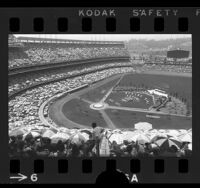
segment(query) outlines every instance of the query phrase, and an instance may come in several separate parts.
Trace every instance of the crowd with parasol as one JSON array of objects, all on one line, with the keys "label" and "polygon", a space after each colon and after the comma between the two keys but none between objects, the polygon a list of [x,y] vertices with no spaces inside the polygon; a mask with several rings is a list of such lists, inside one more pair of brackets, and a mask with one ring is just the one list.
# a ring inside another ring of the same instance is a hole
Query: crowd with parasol
[{"label": "crowd with parasol", "polygon": [[46,129],[26,131],[25,129],[16,129],[9,134],[9,144],[10,156],[13,157],[19,156],[26,157],[34,156],[49,157],[96,157],[100,156],[105,157],[125,157],[166,156],[172,156],[177,157],[190,156],[192,152],[192,129],[188,130],[169,130],[146,128],[141,126],[137,126],[133,129],[128,129],[124,130],[116,129],[113,130],[99,127],[93,122],[92,128],[84,129],[68,129],[63,127],[56,129],[50,128]]}]

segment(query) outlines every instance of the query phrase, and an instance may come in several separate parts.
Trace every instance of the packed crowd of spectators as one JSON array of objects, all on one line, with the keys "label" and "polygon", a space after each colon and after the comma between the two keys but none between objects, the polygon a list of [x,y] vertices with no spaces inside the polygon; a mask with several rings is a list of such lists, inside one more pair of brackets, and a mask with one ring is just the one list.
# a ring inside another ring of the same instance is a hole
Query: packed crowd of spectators
[{"label": "packed crowd of spectators", "polygon": [[151,64],[153,65],[148,64],[144,64],[141,68],[142,71],[150,71],[148,70],[152,71],[150,70],[159,71],[167,71],[172,72],[187,73],[191,73],[192,71],[192,66],[188,65],[189,66],[183,65],[169,65],[159,64],[161,65],[155,64]]},{"label": "packed crowd of spectators", "polygon": [[117,129],[113,130],[102,128],[93,123],[92,128],[84,129],[68,129],[63,127],[56,129],[47,129],[27,131],[23,130],[18,130],[10,134],[9,141],[9,153],[11,157],[87,157],[100,156],[115,157],[154,157],[158,156],[173,157],[186,157],[191,156],[192,150],[192,130],[160,130],[156,129],[144,130],[140,129],[126,130],[121,130]]},{"label": "packed crowd of spectators", "polygon": [[52,83],[31,89],[15,97],[14,99],[10,100],[8,105],[9,109],[8,108],[9,116],[9,130],[11,130],[15,128],[23,127],[27,127],[34,128],[32,127],[41,128],[43,127],[43,125],[39,118],[38,113],[39,108],[43,102],[47,100],[49,98],[57,94],[65,92],[68,90],[73,89],[85,84],[89,84],[109,77],[113,75],[123,73],[134,72],[134,69],[131,67],[125,67],[121,68],[111,68],[104,70],[91,73],[85,75],[79,76],[73,78],[60,81]]},{"label": "packed crowd of spectators", "polygon": [[89,71],[96,71],[100,69],[107,68],[109,68],[119,66],[129,66],[134,65],[130,62],[116,62],[112,63],[108,63],[97,65],[81,65],[75,69],[73,67],[71,68],[68,67],[66,68],[51,70],[50,71],[36,72],[31,74],[27,74],[24,76],[15,77],[14,79],[10,78],[9,79],[8,94],[11,95],[15,92],[23,89],[30,86],[48,81],[55,79],[63,78],[69,76],[73,76],[82,73],[86,73]]},{"label": "packed crowd of spectators", "polygon": [[16,51],[12,50],[13,51],[9,51],[9,68],[21,67],[29,65],[37,65],[49,63],[53,63],[66,62],[74,60],[88,59],[93,58],[110,57],[129,56],[129,54],[126,48],[122,47],[114,47],[116,46],[110,47],[80,47],[82,48],[76,47],[70,47],[66,45],[62,46],[61,44],[30,44],[23,49],[16,49]]}]

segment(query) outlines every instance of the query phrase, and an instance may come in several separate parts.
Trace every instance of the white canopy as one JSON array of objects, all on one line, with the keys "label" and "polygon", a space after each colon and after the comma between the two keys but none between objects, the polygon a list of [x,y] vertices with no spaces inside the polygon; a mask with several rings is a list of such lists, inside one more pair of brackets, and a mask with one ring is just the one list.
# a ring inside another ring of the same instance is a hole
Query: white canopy
[{"label": "white canopy", "polygon": [[142,130],[148,130],[152,129],[152,124],[151,124],[147,122],[139,122],[135,124],[135,129]]}]

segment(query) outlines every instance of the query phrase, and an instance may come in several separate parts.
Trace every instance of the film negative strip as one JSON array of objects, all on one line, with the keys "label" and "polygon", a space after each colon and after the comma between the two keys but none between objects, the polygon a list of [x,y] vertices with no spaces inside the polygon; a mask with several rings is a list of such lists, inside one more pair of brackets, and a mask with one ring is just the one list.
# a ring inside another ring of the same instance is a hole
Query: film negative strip
[{"label": "film negative strip", "polygon": [[101,7],[47,8],[0,8],[1,33],[0,37],[1,77],[2,89],[0,93],[2,101],[1,110],[0,142],[1,146],[1,183],[138,183],[200,183],[199,162],[200,155],[199,136],[200,131],[199,106],[200,102],[199,79],[200,17],[200,8],[156,7],[113,7],[105,8]]}]

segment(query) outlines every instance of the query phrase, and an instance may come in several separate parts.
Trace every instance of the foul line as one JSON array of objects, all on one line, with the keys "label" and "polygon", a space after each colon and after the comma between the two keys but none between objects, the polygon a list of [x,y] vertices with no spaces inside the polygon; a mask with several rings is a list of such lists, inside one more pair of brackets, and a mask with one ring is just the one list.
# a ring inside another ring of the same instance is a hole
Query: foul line
[{"label": "foul line", "polygon": [[110,118],[106,113],[104,110],[103,110],[98,111],[101,113],[104,119],[107,124],[108,128],[113,129],[117,128],[116,127]]},{"label": "foul line", "polygon": [[124,73],[113,87],[111,87],[111,88],[106,94],[99,102],[102,103],[106,100],[111,93],[112,91],[115,87],[122,79],[124,77]]}]

